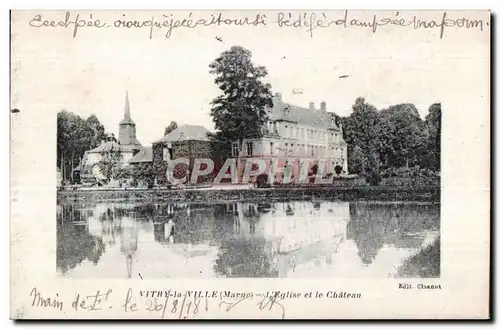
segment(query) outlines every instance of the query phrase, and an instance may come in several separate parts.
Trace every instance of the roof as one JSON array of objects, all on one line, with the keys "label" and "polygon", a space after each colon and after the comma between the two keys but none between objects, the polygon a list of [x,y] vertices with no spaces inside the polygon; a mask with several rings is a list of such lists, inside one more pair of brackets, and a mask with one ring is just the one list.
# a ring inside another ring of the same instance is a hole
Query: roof
[{"label": "roof", "polygon": [[101,153],[113,151],[123,151],[122,146],[116,142],[114,141],[105,141],[107,142],[102,142],[99,146],[93,149],[88,151],[88,153]]},{"label": "roof", "polygon": [[125,118],[121,120],[119,124],[122,125],[126,124],[135,125],[134,121],[130,118]]},{"label": "roof", "polygon": [[135,155],[127,162],[132,163],[141,163],[152,162],[153,160],[153,154],[152,147],[144,147]]},{"label": "roof", "polygon": [[286,103],[279,99],[275,98],[273,101],[273,107],[269,113],[268,112],[269,119],[278,121],[280,120],[294,122],[300,124],[311,126],[336,130],[340,130],[339,128],[335,123],[334,118],[332,113],[320,110],[321,109],[314,109],[304,108],[299,106]]},{"label": "roof", "polygon": [[120,144],[122,151],[126,151],[139,150],[143,148],[140,143],[137,139],[132,137],[131,139],[130,137],[130,143],[128,144],[120,143]]},{"label": "roof", "polygon": [[163,142],[171,142],[187,140],[209,141],[208,135],[209,131],[204,127],[200,125],[184,125],[175,129],[167,135],[154,143]]}]

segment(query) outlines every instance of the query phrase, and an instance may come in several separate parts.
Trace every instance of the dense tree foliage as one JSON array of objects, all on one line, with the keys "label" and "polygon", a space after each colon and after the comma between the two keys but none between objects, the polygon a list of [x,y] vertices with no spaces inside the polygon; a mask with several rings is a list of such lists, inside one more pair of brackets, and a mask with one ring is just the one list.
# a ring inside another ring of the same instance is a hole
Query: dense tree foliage
[{"label": "dense tree foliage", "polygon": [[365,99],[360,97],[355,100],[355,104],[352,106],[353,111],[349,117],[344,118],[344,138],[348,145],[348,165],[351,169],[355,169],[354,173],[360,173],[364,174],[368,171],[377,171],[379,165],[378,156],[376,155],[379,144],[379,138],[377,129],[380,118],[376,108],[372,105],[366,102]]},{"label": "dense tree foliage", "polygon": [[152,188],[154,184],[155,178],[155,172],[152,162],[146,163],[141,163],[134,165],[130,168],[131,172],[131,175],[135,182],[139,184],[144,184],[145,187]]},{"label": "dense tree foliage", "polygon": [[71,112],[65,111],[60,111],[57,116],[57,167],[61,172],[63,180],[70,180],[72,171],[75,167],[79,165],[85,151],[89,150],[98,146],[105,136],[105,131],[104,127],[94,114],[85,119]]},{"label": "dense tree foliage", "polygon": [[101,174],[106,178],[108,182],[112,179],[118,179],[123,178],[122,163],[123,157],[121,152],[115,151],[110,151],[103,153],[101,158],[97,164]]},{"label": "dense tree foliage", "polygon": [[441,108],[441,104],[434,104],[430,106],[428,115],[422,120],[414,104],[398,104],[379,111],[372,105],[366,102],[364,98],[357,98],[353,107],[353,112],[347,117],[341,119],[344,129],[344,137],[348,145],[348,164],[351,173],[366,175],[368,183],[376,185],[381,181],[380,172],[393,172],[398,168],[417,168],[440,171]]},{"label": "dense tree foliage", "polygon": [[168,135],[171,132],[177,128],[178,126],[176,122],[177,121],[171,121],[169,125],[165,128],[164,132],[164,136]]},{"label": "dense tree foliage", "polygon": [[425,125],[427,132],[427,145],[428,155],[429,155],[427,164],[429,168],[436,170],[440,170],[441,130],[441,104],[438,103],[430,105],[429,112],[425,119]]},{"label": "dense tree foliage", "polygon": [[211,102],[211,113],[217,132],[211,137],[219,143],[218,148],[223,148],[228,152],[231,142],[239,141],[241,151],[241,144],[244,138],[257,138],[261,136],[261,127],[267,119],[267,108],[272,107],[272,97],[270,84],[263,81],[267,74],[266,68],[252,63],[252,55],[250,51],[239,46],[234,46],[225,51],[210,64],[210,73],[215,75],[215,83],[222,93]]}]

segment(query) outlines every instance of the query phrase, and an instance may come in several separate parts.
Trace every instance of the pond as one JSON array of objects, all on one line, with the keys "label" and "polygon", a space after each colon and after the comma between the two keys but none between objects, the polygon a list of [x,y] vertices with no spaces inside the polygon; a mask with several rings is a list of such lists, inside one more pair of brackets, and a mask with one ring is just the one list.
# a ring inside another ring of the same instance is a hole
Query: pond
[{"label": "pond", "polygon": [[[355,278],[382,278],[402,275],[403,264],[413,267],[409,272],[414,276],[439,276],[439,252],[431,259],[419,257],[424,249],[439,243],[440,221],[440,208],[438,203],[412,202],[353,202],[318,200],[280,202],[229,202],[213,204],[191,203],[141,203],[119,202],[81,203],[69,202],[59,203],[57,209],[57,270],[60,276],[76,278],[237,278],[325,278],[332,277]],[[412,257],[420,260],[412,263]]]}]

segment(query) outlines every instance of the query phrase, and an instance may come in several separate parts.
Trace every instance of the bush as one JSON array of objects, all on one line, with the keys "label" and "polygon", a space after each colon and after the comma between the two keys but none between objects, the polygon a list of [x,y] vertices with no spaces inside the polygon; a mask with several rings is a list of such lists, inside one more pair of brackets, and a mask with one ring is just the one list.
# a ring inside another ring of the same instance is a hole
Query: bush
[{"label": "bush", "polygon": [[382,179],[382,178],[378,172],[377,171],[373,171],[369,173],[368,173],[366,177],[366,181],[369,185],[374,186],[378,186],[380,183]]},{"label": "bush", "polygon": [[316,164],[314,164],[311,168],[309,172],[309,175],[316,175],[318,171],[318,165]]},{"label": "bush", "polygon": [[339,175],[342,173],[342,167],[339,165],[338,165],[334,167],[335,172],[338,176]]},{"label": "bush", "polygon": [[270,187],[270,184],[268,182],[269,178],[267,174],[264,173],[259,175],[256,178],[256,185],[259,189],[260,188]]}]

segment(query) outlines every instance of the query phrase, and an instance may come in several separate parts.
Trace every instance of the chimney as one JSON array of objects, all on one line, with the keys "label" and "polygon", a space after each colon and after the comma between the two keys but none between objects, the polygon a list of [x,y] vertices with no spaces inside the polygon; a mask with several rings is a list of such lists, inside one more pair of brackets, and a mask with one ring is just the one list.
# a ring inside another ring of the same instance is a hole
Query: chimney
[{"label": "chimney", "polygon": [[322,112],[326,112],[326,102],[324,101],[322,101],[320,107],[320,108]]},{"label": "chimney", "polygon": [[314,110],[315,109],[315,105],[314,102],[310,102],[309,105],[309,109]]}]

